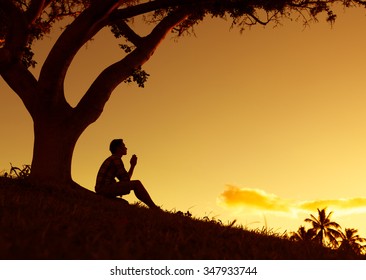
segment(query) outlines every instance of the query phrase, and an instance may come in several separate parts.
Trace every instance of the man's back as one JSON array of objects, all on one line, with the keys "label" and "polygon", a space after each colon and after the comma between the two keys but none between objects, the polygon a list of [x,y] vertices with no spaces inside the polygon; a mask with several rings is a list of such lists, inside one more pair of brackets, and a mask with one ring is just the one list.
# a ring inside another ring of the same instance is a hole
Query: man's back
[{"label": "man's back", "polygon": [[127,172],[121,159],[121,158],[115,155],[112,155],[106,159],[102,164],[98,172],[96,182],[96,186],[105,186],[116,182],[115,178],[118,178],[119,181],[129,181],[129,177]]}]

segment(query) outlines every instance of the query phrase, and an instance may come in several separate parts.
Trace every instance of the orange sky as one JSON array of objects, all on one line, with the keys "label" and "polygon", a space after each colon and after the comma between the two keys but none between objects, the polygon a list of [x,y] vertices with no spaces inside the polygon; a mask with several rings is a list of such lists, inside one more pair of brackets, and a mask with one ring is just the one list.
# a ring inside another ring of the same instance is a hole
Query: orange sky
[{"label": "orange sky", "polygon": [[[230,22],[208,19],[195,29],[197,36],[185,37],[175,41],[168,37],[144,68],[151,76],[144,90],[133,85],[123,84],[117,88],[99,120],[88,128],[78,142],[73,159],[73,179],[92,190],[100,163],[108,156],[108,145],[112,138],[123,138],[130,152],[124,160],[127,167],[130,156],[135,152],[139,159],[134,175],[144,183],[157,204],[168,210],[191,211],[195,216],[221,219],[224,223],[234,219],[250,228],[260,228],[264,225],[279,232],[296,230],[311,213],[316,214],[316,208],[326,205],[341,226],[356,228],[366,238],[366,137],[365,88],[366,10],[354,9],[341,12],[334,26],[321,22],[304,29],[301,23],[289,22],[277,28],[257,26],[241,34],[237,29],[230,30]],[[2,133],[0,149],[0,171],[8,169],[11,161],[15,166],[31,162],[33,134],[31,120],[20,101],[1,80],[0,85],[0,117],[2,121]],[[65,86],[70,103],[75,104],[101,70],[118,58],[121,53],[116,44],[106,44],[115,40],[104,30],[96,39],[88,44],[77,57],[69,72]],[[52,40],[47,38],[37,45],[40,63]],[[127,198],[131,202],[136,199],[130,194]]]}]

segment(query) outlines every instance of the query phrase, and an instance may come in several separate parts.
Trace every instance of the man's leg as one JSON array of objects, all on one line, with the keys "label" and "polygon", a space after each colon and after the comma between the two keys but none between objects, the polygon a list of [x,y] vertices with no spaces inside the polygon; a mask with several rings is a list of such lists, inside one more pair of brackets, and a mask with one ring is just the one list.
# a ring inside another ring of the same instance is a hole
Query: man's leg
[{"label": "man's leg", "polygon": [[130,182],[132,186],[131,189],[135,191],[134,192],[137,198],[146,204],[150,208],[158,208],[154,202],[152,200],[149,194],[141,182],[137,180],[133,180]]}]

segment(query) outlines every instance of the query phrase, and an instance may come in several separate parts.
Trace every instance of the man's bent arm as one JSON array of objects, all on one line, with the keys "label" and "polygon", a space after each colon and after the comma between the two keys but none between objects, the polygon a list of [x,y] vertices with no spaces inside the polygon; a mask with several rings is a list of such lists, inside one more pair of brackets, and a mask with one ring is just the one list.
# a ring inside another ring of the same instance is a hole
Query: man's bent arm
[{"label": "man's bent arm", "polygon": [[131,157],[130,164],[131,164],[130,168],[128,172],[129,178],[131,179],[134,169],[137,163],[137,159],[136,155],[134,155]]}]

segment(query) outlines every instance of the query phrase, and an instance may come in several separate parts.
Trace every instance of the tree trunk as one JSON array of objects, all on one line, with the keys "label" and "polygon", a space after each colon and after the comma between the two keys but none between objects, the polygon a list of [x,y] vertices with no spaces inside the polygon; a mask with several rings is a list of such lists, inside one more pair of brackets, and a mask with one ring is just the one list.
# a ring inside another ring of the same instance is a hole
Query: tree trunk
[{"label": "tree trunk", "polygon": [[54,186],[66,186],[72,184],[73,182],[71,174],[72,155],[77,141],[84,129],[79,129],[71,122],[64,119],[65,114],[59,114],[60,119],[47,117],[44,116],[34,120],[34,137],[35,135],[30,181],[35,184]]}]

